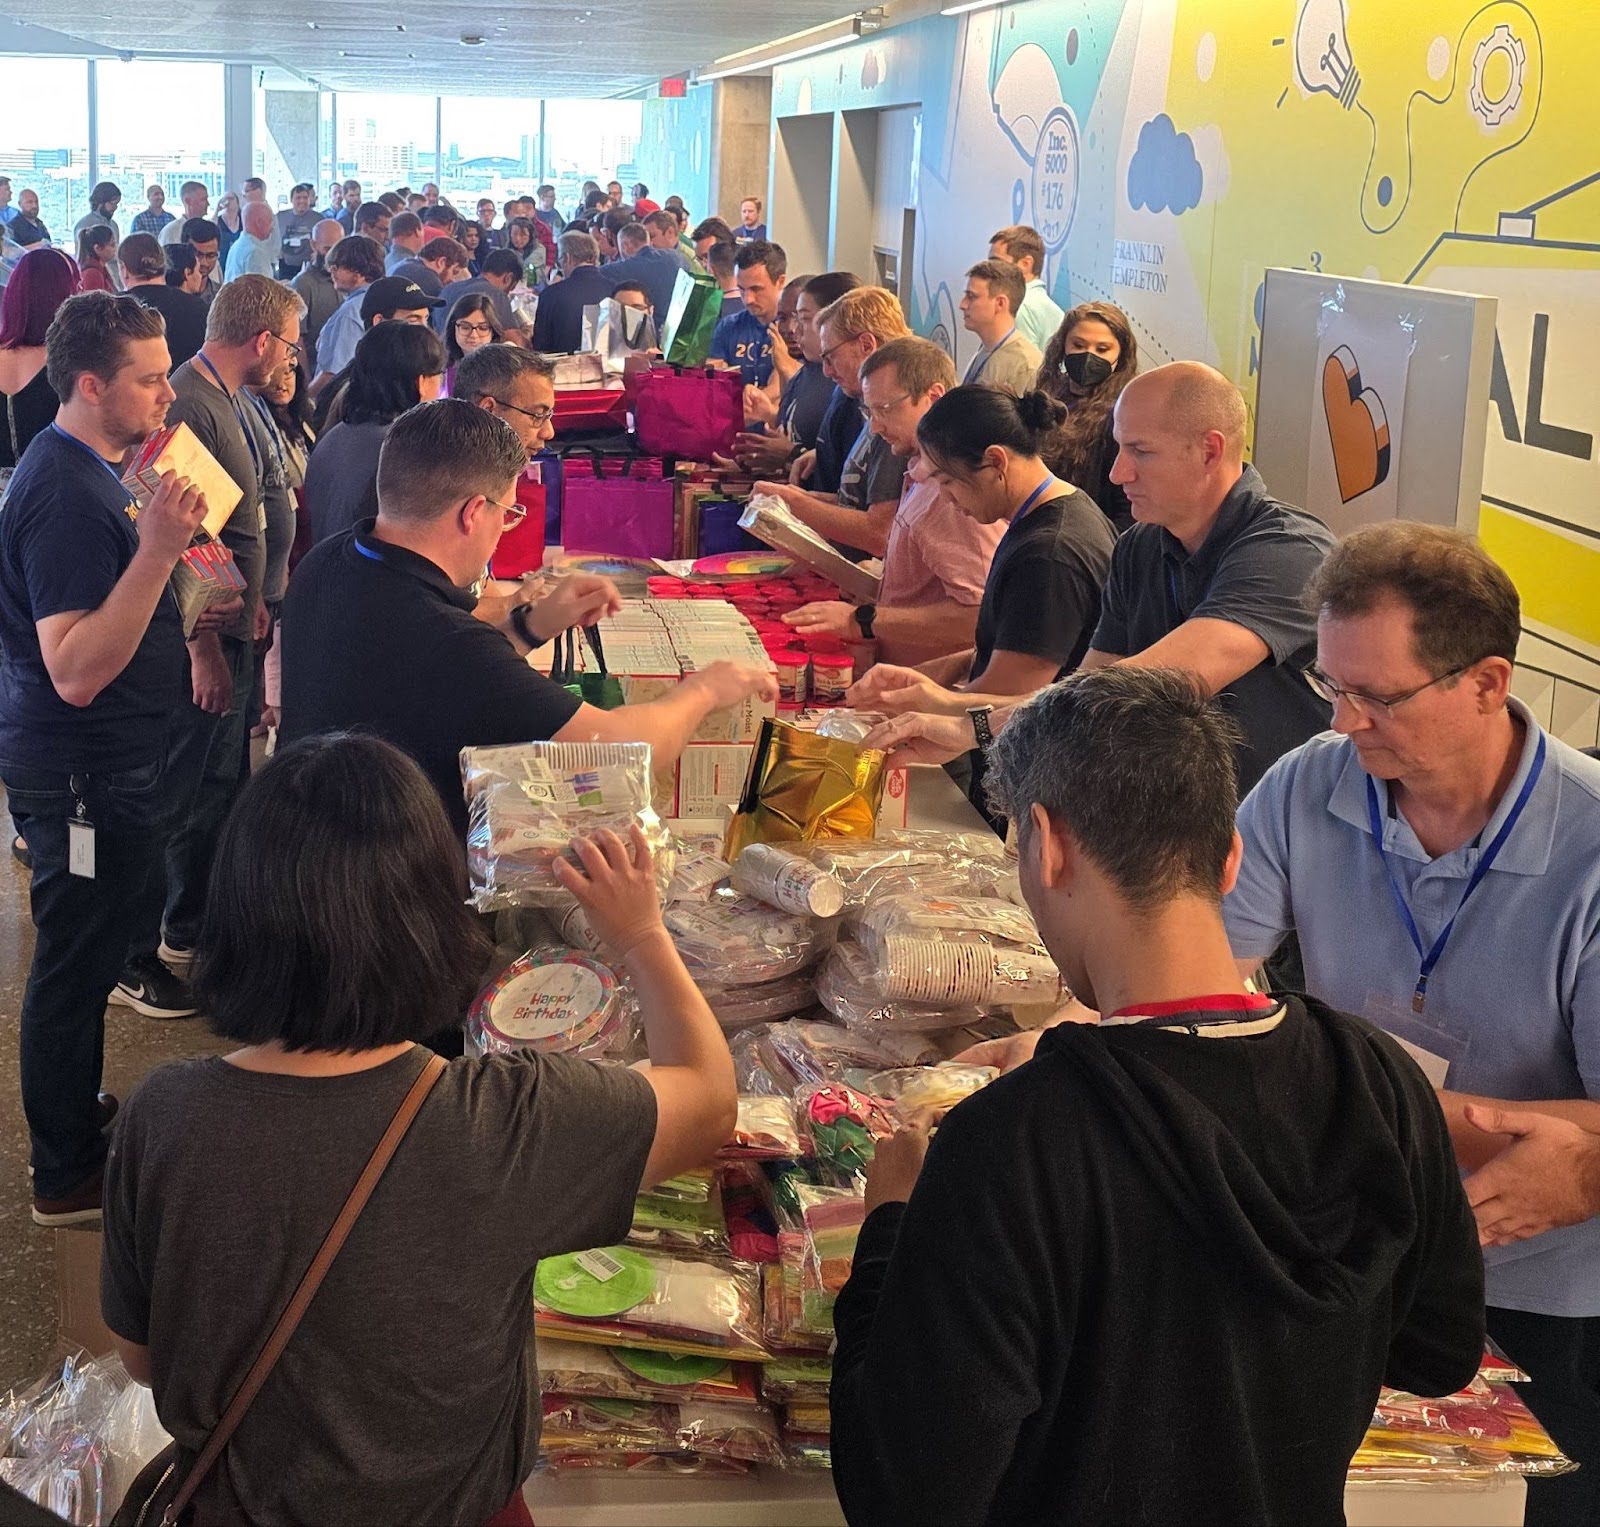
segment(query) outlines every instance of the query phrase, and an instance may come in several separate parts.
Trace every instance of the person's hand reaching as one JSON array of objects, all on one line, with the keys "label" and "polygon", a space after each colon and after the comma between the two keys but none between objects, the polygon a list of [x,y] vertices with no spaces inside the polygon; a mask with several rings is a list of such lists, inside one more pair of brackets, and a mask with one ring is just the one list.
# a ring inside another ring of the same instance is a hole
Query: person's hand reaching
[{"label": "person's hand reaching", "polygon": [[549,640],[574,626],[589,626],[620,611],[622,600],[616,586],[610,579],[597,575],[573,574],[555,580],[543,595],[533,602],[527,618],[529,626],[544,640]]},{"label": "person's hand reaching", "polygon": [[564,856],[554,861],[554,877],[580,902],[597,936],[619,963],[641,945],[658,936],[666,938],[650,846],[638,824],[632,825],[626,842],[608,828],[572,840],[571,847],[577,866]]}]

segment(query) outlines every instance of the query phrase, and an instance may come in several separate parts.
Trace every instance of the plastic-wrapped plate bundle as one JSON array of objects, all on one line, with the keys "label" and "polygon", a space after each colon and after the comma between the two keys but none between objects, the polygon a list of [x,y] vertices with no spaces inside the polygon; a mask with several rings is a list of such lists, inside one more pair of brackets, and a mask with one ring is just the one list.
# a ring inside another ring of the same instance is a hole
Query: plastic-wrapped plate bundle
[{"label": "plastic-wrapped plate bundle", "polygon": [[935,1062],[944,1057],[939,1047],[915,1034],[883,1030],[859,1032],[825,1020],[800,1018],[781,1023],[757,1025],[738,1034],[731,1043],[740,1094],[791,1096],[801,1087],[845,1078],[854,1071],[868,1072]]},{"label": "plastic-wrapped plate bundle", "polygon": [[769,1402],[787,1404],[827,1404],[832,1374],[832,1358],[788,1356],[779,1358],[764,1367],[761,1372],[761,1390],[763,1398]]},{"label": "plastic-wrapped plate bundle", "polygon": [[817,1003],[814,983],[808,974],[797,974],[754,985],[732,986],[714,985],[707,981],[700,981],[701,989],[720,1025],[727,1030],[738,1030],[760,1022],[774,1021],[813,1011]]},{"label": "plastic-wrapped plate bundle", "polygon": [[655,855],[657,880],[664,894],[675,870],[670,838],[652,806],[651,751],[647,744],[530,742],[525,744],[462,749],[461,766],[469,820],[467,844],[473,904],[481,911],[521,905],[563,906],[571,899],[552,873],[554,860],[569,855],[571,838],[607,827],[625,838],[634,823],[643,829]]},{"label": "plastic-wrapped plate bundle", "polygon": [[764,984],[797,973],[811,964],[830,937],[813,920],[786,913],[729,892],[702,902],[680,902],[664,908],[664,923],[695,981],[720,986]]},{"label": "plastic-wrapped plate bundle", "polygon": [[638,1194],[628,1238],[629,1244],[672,1250],[727,1255],[730,1251],[721,1195],[717,1193],[698,1203],[671,1196],[659,1196],[651,1192]]},{"label": "plastic-wrapped plate bundle", "polygon": [[761,1405],[747,1406],[689,1401],[680,1405],[677,1436],[680,1446],[700,1454],[754,1463],[779,1464],[784,1460],[777,1421],[769,1409]]},{"label": "plastic-wrapped plate bundle", "polygon": [[855,936],[876,956],[881,948],[881,938],[890,935],[937,939],[955,943],[981,943],[1017,948],[1041,954],[1045,952],[1032,914],[1004,900],[971,896],[955,897],[905,893],[878,897],[853,920]]},{"label": "plastic-wrapped plate bundle", "polygon": [[874,957],[860,944],[845,940],[831,950],[816,974],[816,993],[823,1007],[843,1023],[859,1030],[890,1030],[908,1033],[936,1032],[981,1021],[988,1009],[974,1005],[942,1005],[891,1000],[886,996]]},{"label": "plastic-wrapped plate bundle", "polygon": [[510,964],[480,992],[469,1013],[466,1026],[468,1040],[486,1054],[506,1054],[522,1050],[595,1056],[627,1041],[636,1011],[630,991],[614,972],[594,958],[573,950],[551,946],[532,950]]},{"label": "plastic-wrapped plate bundle", "polygon": [[786,1097],[766,1095],[739,1096],[737,1107],[737,1120],[732,1137],[719,1154],[727,1160],[777,1160],[797,1158],[804,1154],[807,1143],[794,1100]]},{"label": "plastic-wrapped plate bundle", "polygon": [[678,1414],[675,1405],[630,1400],[547,1394],[543,1397],[543,1445],[552,1451],[575,1448],[625,1452],[674,1451],[678,1449]]}]

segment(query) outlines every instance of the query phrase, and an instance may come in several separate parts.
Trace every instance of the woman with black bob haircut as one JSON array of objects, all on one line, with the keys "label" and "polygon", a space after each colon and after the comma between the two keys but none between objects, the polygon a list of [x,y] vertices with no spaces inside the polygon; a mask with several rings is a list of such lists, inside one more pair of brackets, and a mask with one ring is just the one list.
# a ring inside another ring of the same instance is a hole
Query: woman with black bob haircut
[{"label": "woman with black bob haircut", "polygon": [[1138,371],[1138,349],[1131,323],[1121,309],[1109,303],[1088,302],[1068,311],[1045,349],[1037,385],[1066,405],[1068,413],[1044,450],[1044,458],[1057,475],[1084,489],[1113,523],[1119,534],[1132,524],[1132,512],[1123,489],[1109,479],[1119,450],[1113,432],[1114,408],[1121,391]]},{"label": "woman with black bob haircut", "polygon": [[362,335],[348,371],[330,385],[328,392],[338,389],[336,423],[320,432],[306,471],[305,496],[315,542],[376,517],[378,510],[376,475],[380,450],[392,422],[412,406],[439,398],[445,367],[445,347],[430,326],[384,320]]},{"label": "woman with black bob haircut", "polygon": [[[240,1048],[157,1067],[124,1106],[105,1172],[103,1312],[131,1374],[152,1386],[157,1410],[189,1467],[401,1104],[434,1058],[415,1041],[461,1015],[485,970],[487,943],[467,906],[464,857],[434,789],[408,756],[375,737],[331,734],[280,751],[243,789],[218,844],[193,977],[214,1031]],[[519,1490],[535,1462],[540,1414],[537,1365],[527,1359],[533,1272],[539,1259],[622,1240],[640,1187],[709,1161],[735,1122],[735,1084],[726,1043],[664,929],[647,844],[637,829],[627,842],[605,831],[575,843],[558,873],[637,992],[652,1067],[649,1072],[535,1051],[454,1061],[443,1069],[285,1350],[194,1502],[202,1522],[529,1523]]]},{"label": "woman with black bob haircut", "polygon": [[[1057,477],[1043,459],[1043,450],[1066,415],[1066,407],[1040,390],[1017,397],[994,388],[963,384],[936,401],[918,424],[919,459],[911,471],[936,483],[949,505],[981,523],[1009,522],[990,567],[980,605],[973,649],[913,669],[879,664],[852,690],[852,703],[893,714],[915,711],[958,716],[973,707],[1027,694],[1074,670],[1087,652],[1098,618],[1115,537],[1109,522],[1085,493]],[[974,780],[974,800],[983,804]]]}]

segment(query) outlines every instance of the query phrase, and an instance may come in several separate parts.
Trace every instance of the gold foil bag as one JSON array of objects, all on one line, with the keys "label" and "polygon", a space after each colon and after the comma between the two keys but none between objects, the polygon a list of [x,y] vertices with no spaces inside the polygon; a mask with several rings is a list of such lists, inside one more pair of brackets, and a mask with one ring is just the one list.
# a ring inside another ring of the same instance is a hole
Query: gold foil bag
[{"label": "gold foil bag", "polygon": [[873,838],[883,791],[886,755],[880,750],[863,749],[844,741],[820,737],[770,717],[763,720],[740,802],[729,828],[723,856],[730,861],[745,847],[755,843],[807,842],[826,838]]}]

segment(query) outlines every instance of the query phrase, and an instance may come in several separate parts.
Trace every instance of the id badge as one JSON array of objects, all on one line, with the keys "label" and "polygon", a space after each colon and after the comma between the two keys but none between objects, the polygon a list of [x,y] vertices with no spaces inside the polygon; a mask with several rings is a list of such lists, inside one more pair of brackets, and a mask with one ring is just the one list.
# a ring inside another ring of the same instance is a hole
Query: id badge
[{"label": "id badge", "polygon": [[95,879],[95,831],[92,823],[85,819],[72,819],[67,823],[68,847],[68,868],[71,875],[91,880]]},{"label": "id badge", "polygon": [[1368,993],[1361,1015],[1394,1038],[1419,1066],[1431,1085],[1437,1089],[1445,1088],[1451,1067],[1467,1052],[1467,1040],[1442,1028],[1427,1015],[1419,1015],[1405,1002],[1386,992]]}]

